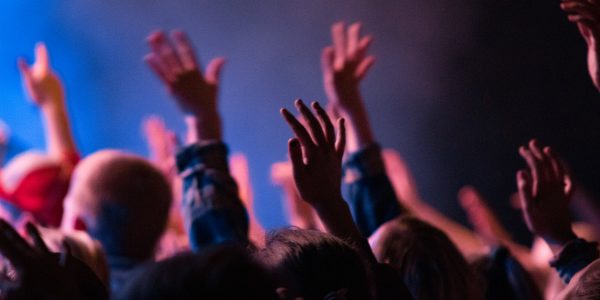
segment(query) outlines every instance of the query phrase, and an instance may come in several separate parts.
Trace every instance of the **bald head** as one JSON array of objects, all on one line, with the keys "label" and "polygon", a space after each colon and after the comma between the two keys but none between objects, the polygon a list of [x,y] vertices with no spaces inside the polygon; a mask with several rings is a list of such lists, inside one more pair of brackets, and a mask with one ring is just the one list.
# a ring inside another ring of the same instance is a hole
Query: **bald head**
[{"label": "bald head", "polygon": [[145,159],[134,155],[112,150],[104,150],[96,153],[86,158],[76,167],[65,205],[65,217],[63,221],[63,229],[73,228],[77,220],[83,222],[88,232],[102,243],[105,250],[109,256],[127,257],[142,260],[149,258],[153,253],[156,244],[164,230],[172,197],[169,183],[162,173]]}]

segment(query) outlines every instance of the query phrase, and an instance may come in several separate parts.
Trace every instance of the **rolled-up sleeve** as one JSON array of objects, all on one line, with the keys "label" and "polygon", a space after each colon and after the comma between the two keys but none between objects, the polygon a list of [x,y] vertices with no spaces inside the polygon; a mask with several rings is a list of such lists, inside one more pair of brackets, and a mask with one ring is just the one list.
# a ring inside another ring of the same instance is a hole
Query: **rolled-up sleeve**
[{"label": "rolled-up sleeve", "polygon": [[226,145],[221,142],[213,142],[205,144],[196,144],[185,147],[177,156],[177,165],[179,173],[183,180],[182,211],[192,250],[198,251],[205,247],[216,244],[233,243],[246,245],[248,241],[248,218],[246,210],[239,197],[237,184],[230,174],[227,160],[228,150]]},{"label": "rolled-up sleeve", "polygon": [[379,226],[401,214],[403,210],[399,203],[395,192],[386,172],[381,153],[381,147],[377,144],[373,144],[355,153],[351,154],[344,166],[345,174],[348,184],[348,197],[352,212],[356,223],[363,235],[367,237],[371,235]]}]

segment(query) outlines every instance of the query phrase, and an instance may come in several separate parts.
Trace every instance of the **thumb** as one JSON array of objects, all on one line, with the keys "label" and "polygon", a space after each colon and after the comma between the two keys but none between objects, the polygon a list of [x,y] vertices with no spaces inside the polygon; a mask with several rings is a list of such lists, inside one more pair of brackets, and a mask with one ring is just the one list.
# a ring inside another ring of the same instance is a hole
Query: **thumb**
[{"label": "thumb", "polygon": [[524,209],[532,204],[533,199],[532,190],[532,181],[530,176],[527,171],[523,170],[519,170],[517,173],[517,182],[518,192],[520,197],[521,203],[521,207]]},{"label": "thumb", "polygon": [[35,47],[35,55],[36,65],[39,65],[43,70],[49,69],[50,62],[48,52],[46,45],[42,42],[38,42]]},{"label": "thumb", "polygon": [[222,69],[225,63],[225,58],[221,57],[219,57],[210,61],[208,65],[207,64],[206,75],[206,81],[212,84],[218,85],[220,80]]}]

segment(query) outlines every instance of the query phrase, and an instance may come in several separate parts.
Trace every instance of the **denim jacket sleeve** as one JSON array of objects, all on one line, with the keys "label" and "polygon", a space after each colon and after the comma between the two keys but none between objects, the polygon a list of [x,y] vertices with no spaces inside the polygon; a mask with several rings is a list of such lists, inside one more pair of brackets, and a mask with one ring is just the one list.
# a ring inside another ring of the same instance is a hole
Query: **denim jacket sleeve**
[{"label": "denim jacket sleeve", "polygon": [[588,242],[583,239],[576,239],[567,243],[554,259],[550,263],[551,266],[556,269],[564,283],[568,284],[573,276],[578,272],[600,257],[596,242]]},{"label": "denim jacket sleeve", "polygon": [[196,144],[185,147],[177,156],[177,166],[183,181],[182,211],[192,250],[197,251],[214,244],[233,243],[244,245],[248,243],[248,215],[239,197],[237,184],[230,174],[227,160],[228,148],[223,142],[212,142],[207,144]]},{"label": "denim jacket sleeve", "polygon": [[381,147],[375,143],[363,149],[350,155],[344,166],[346,177],[351,179],[348,188],[349,194],[348,198],[355,221],[362,234],[367,237],[371,235],[379,226],[401,214],[402,210],[390,181],[387,175],[381,153]]}]

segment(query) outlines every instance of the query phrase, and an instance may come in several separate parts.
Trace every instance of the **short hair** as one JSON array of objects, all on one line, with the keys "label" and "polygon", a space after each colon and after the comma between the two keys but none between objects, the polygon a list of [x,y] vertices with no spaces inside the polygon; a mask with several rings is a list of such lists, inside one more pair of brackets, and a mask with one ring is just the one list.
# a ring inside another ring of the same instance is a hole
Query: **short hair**
[{"label": "short hair", "polygon": [[403,216],[389,221],[380,227],[376,233],[380,236],[373,248],[376,258],[382,263],[390,264],[397,271],[415,299],[471,299],[480,297],[480,292],[473,287],[475,277],[464,258],[456,247],[442,231],[418,219],[408,216]]},{"label": "short hair", "polygon": [[207,248],[199,253],[182,253],[163,261],[151,264],[139,270],[117,295],[116,299],[140,300],[181,299],[248,299],[277,300],[276,287],[267,271],[240,247],[231,245],[215,245]]},{"label": "short hair", "polygon": [[86,158],[76,167],[71,188],[66,200],[66,210],[74,210],[77,217],[83,221],[87,230],[93,238],[99,240],[108,256],[126,257],[141,260],[145,260],[151,257],[166,225],[172,196],[171,189],[168,181],[160,170],[141,157],[113,150],[104,150],[96,153]]},{"label": "short hair", "polygon": [[573,299],[600,299],[600,266],[597,260],[595,263],[591,264],[585,269],[583,271],[579,278],[578,282],[575,282],[575,286],[573,289],[572,295]]},{"label": "short hair", "polygon": [[255,254],[279,280],[278,284],[286,288],[291,293],[290,297],[301,297],[308,300],[313,299],[325,299],[327,295],[331,295],[337,292],[345,293],[345,299],[372,299],[371,278],[362,258],[358,251],[348,243],[332,235],[313,230],[291,229],[281,229],[272,232],[267,236],[265,248]]}]

